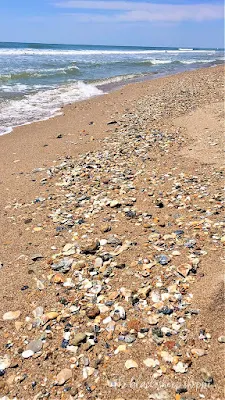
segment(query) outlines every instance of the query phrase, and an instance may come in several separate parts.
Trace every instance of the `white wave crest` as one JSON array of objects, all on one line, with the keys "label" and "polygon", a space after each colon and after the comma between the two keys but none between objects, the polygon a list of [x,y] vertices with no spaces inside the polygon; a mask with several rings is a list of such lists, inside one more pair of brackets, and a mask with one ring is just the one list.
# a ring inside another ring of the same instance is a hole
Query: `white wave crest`
[{"label": "white wave crest", "polygon": [[102,91],[93,85],[86,84],[80,81],[70,85],[65,85],[58,88],[43,91],[43,90],[36,93],[27,95],[22,100],[8,100],[5,102],[0,103],[0,121],[1,119],[0,135],[8,132],[13,127],[24,125],[37,121],[44,120],[60,114],[60,108],[64,105],[81,100],[83,100],[98,95],[102,94]]},{"label": "white wave crest", "polygon": [[131,80],[132,79],[143,76],[145,74],[141,73],[138,73],[140,74],[131,74],[121,75],[100,80],[97,80],[93,82],[95,85],[100,86],[112,83],[114,83]]},{"label": "white wave crest", "polygon": [[43,55],[62,55],[66,56],[77,55],[119,55],[146,54],[168,53],[172,54],[189,53],[203,53],[214,54],[216,50],[188,50],[184,49],[180,50],[64,50],[42,49],[18,49],[0,49],[0,55],[5,56],[3,55],[10,56],[10,55],[17,56],[15,55],[22,56],[29,56],[36,55],[34,56]]}]

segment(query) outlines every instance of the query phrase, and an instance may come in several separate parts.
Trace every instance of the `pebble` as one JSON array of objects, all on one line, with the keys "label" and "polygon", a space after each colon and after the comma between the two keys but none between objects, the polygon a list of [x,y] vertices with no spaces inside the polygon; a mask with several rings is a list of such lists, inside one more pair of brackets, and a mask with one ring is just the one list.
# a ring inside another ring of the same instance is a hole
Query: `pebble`
[{"label": "pebble", "polygon": [[225,343],[225,336],[220,336],[218,339],[219,343]]},{"label": "pebble", "polygon": [[43,317],[45,321],[46,322],[56,319],[58,316],[59,315],[58,312],[49,312],[47,313],[43,316]]},{"label": "pebble", "polygon": [[160,317],[157,315],[150,315],[152,316],[148,317],[148,323],[151,325],[157,325],[158,322]]},{"label": "pebble", "polygon": [[33,314],[35,318],[42,317],[44,312],[44,308],[41,306],[37,307],[33,312]]},{"label": "pebble", "polygon": [[112,317],[114,321],[117,321],[121,319],[124,320],[126,319],[126,314],[125,309],[121,306],[117,306],[114,310],[112,314]]},{"label": "pebble", "polygon": [[100,242],[97,240],[90,243],[86,243],[88,244],[82,246],[81,249],[81,253],[84,254],[95,254],[98,249],[100,246]]},{"label": "pebble", "polygon": [[121,205],[121,203],[119,201],[115,200],[114,200],[110,202],[110,206],[111,208],[120,207]]},{"label": "pebble", "polygon": [[199,357],[201,357],[205,355],[206,353],[204,349],[200,349],[195,348],[191,349],[191,353],[198,356]]},{"label": "pebble", "polygon": [[19,318],[21,314],[21,311],[17,310],[19,311],[12,311],[6,312],[3,316],[3,320],[6,321],[14,320]]},{"label": "pebble", "polygon": [[164,255],[161,255],[156,257],[158,262],[162,265],[166,265],[170,262],[170,258],[168,256]]},{"label": "pebble", "polygon": [[134,334],[129,334],[125,336],[124,340],[127,344],[131,344],[132,343],[136,340],[137,336]]},{"label": "pebble", "polygon": [[43,344],[41,340],[34,340],[30,342],[27,346],[27,350],[31,350],[32,352],[36,353],[40,351],[41,351]]},{"label": "pebble", "polygon": [[94,264],[94,268],[101,268],[103,264],[103,262],[102,258],[98,257],[97,259],[96,257]]},{"label": "pebble", "polygon": [[62,273],[66,273],[70,271],[73,261],[73,259],[64,259],[59,262],[60,263],[54,264],[52,265],[52,269],[55,271],[61,272]]},{"label": "pebble", "polygon": [[32,349],[27,349],[29,350],[24,350],[26,351],[22,352],[22,357],[26,359],[32,357],[34,355],[34,351],[30,350]]},{"label": "pebble", "polygon": [[2,356],[4,357],[0,357],[0,371],[4,371],[6,369],[10,367],[11,363],[10,357],[7,355]]},{"label": "pebble", "polygon": [[72,371],[70,369],[66,368],[64,369],[62,369],[58,374],[56,378],[56,384],[60,386],[64,385],[66,382],[72,378]]},{"label": "pebble", "polygon": [[96,306],[95,306],[91,308],[86,311],[86,314],[88,318],[93,319],[100,314],[100,311],[98,307]]},{"label": "pebble", "polygon": [[42,254],[35,254],[31,256],[32,261],[38,261],[44,258]]},{"label": "pebble", "polygon": [[126,361],[125,364],[125,368],[127,369],[138,368],[138,365],[134,360],[130,359]]},{"label": "pebble", "polygon": [[72,341],[72,342],[74,346],[78,346],[80,344],[85,341],[87,336],[86,333],[79,333],[75,335]]},{"label": "pebble", "polygon": [[178,273],[184,277],[186,277],[189,273],[192,268],[193,267],[189,264],[182,264],[184,265],[180,265],[177,269]]},{"label": "pebble", "polygon": [[182,374],[187,372],[188,366],[185,364],[181,362],[178,362],[173,368],[176,373],[182,373]]},{"label": "pebble", "polygon": [[150,358],[145,359],[143,362],[145,365],[145,366],[151,368],[149,367],[154,368],[155,368],[155,367],[160,365],[159,361],[156,359],[157,360]]},{"label": "pebble", "polygon": [[204,368],[200,370],[201,375],[202,379],[205,383],[210,384],[210,385],[213,384],[214,381],[212,376],[210,372],[209,372],[205,369]]}]

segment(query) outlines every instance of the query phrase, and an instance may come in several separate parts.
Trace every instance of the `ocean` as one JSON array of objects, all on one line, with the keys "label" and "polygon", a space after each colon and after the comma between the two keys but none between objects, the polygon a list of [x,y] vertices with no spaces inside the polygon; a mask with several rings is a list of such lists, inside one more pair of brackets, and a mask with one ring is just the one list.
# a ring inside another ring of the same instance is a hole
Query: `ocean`
[{"label": "ocean", "polygon": [[208,66],[213,66],[224,63],[224,49],[196,49],[141,47],[132,47],[77,45],[42,44],[32,43],[0,43],[0,135],[10,132],[14,127],[49,118],[59,114],[62,106],[77,101],[101,94],[129,82],[133,82]]}]

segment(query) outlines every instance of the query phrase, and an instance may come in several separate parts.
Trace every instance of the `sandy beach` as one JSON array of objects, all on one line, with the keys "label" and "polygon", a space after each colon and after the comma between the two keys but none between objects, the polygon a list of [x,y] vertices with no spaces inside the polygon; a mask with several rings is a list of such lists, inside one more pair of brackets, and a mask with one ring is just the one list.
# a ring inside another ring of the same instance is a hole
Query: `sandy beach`
[{"label": "sandy beach", "polygon": [[203,398],[213,400],[222,400],[224,392],[224,341],[223,281],[225,236],[224,228],[224,65],[128,85],[110,93],[64,107],[61,115],[51,119],[15,128],[12,133],[0,136],[0,204],[1,208],[0,277],[0,395],[5,399],[62,399],[129,400],[136,399],[189,400]]}]

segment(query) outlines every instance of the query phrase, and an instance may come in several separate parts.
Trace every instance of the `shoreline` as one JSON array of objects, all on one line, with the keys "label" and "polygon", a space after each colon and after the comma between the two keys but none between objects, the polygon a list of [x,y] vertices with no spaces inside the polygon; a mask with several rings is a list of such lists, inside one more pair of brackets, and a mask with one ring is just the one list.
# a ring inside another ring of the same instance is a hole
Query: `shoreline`
[{"label": "shoreline", "polygon": [[[36,122],[15,128],[8,134],[0,136],[0,183],[2,183],[1,189],[6,197],[11,193],[17,194],[19,188],[8,190],[7,185],[11,186],[12,176],[16,174],[24,175],[30,171],[38,167],[42,168],[52,164],[59,156],[63,156],[71,152],[75,155],[80,153],[81,145],[84,150],[91,148],[95,149],[98,141],[102,139],[114,130],[114,126],[107,125],[107,123],[115,119],[122,114],[140,98],[148,95],[150,87],[152,94],[157,93],[161,90],[166,91],[168,86],[172,88],[173,82],[177,82],[182,79],[191,81],[192,77],[203,77],[208,75],[212,71],[224,71],[224,66],[212,68],[204,68],[151,80],[146,82],[131,83],[111,92],[67,105],[62,107],[60,115],[51,118],[46,120]],[[56,138],[62,134],[63,138]]]},{"label": "shoreline", "polygon": [[[200,66],[182,71],[181,67],[177,71],[169,72],[154,72],[150,73],[140,74],[131,78],[119,81],[112,81],[110,82],[110,79],[114,79],[114,77],[106,79],[105,81],[109,80],[109,82],[102,84],[97,81],[93,86],[103,92],[98,94],[97,94],[85,99],[80,100],[60,106],[54,114],[42,119],[34,120],[30,122],[27,122],[21,125],[17,125],[15,126],[9,127],[7,131],[1,134],[0,137],[9,134],[18,128],[28,125],[49,120],[56,117],[60,115],[67,106],[78,103],[97,97],[108,94],[121,89],[127,86],[132,84],[149,82],[153,80],[158,79],[175,76],[181,74],[211,68],[216,68],[225,65],[225,63],[216,65],[206,66]],[[92,85],[92,83],[85,82],[83,83]],[[115,78],[124,77],[123,76],[116,76]]]},{"label": "shoreline", "polygon": [[[223,398],[223,371],[220,361],[224,346],[218,339],[224,335],[223,315],[223,292],[222,249],[225,238],[223,231],[222,211],[224,206],[222,195],[224,164],[223,139],[224,121],[224,65],[214,68],[202,69],[140,83],[129,84],[113,92],[69,105],[63,108],[63,114],[51,119],[16,128],[11,133],[0,137],[0,224],[1,228],[0,259],[0,352],[7,366],[1,378],[0,388],[3,395],[20,400],[37,399],[46,394],[50,399],[107,398],[131,400],[135,397],[144,400],[151,394],[153,398],[182,400],[179,393],[185,390],[189,399],[204,396],[213,400]],[[60,270],[60,262],[73,259],[67,271]],[[69,377],[61,384],[56,384],[60,371]],[[17,319],[6,320],[5,313],[17,311]],[[39,347],[26,358],[25,352],[30,347]],[[42,310],[37,308],[43,307],[43,315],[39,319],[34,316]],[[127,361],[135,362],[132,369],[127,368]],[[77,334],[83,334],[81,342],[76,342]],[[121,318],[113,311],[119,306],[123,308],[118,308]],[[130,385],[132,379],[139,383]],[[144,388],[150,379],[150,387]]]}]

